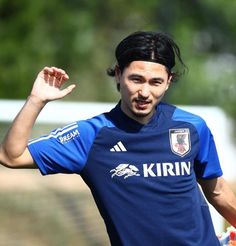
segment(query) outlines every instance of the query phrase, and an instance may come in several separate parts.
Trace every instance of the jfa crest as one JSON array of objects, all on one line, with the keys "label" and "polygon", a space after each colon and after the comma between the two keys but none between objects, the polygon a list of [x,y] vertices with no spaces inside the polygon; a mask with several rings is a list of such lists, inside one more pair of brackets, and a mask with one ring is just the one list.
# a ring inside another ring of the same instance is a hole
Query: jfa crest
[{"label": "jfa crest", "polygon": [[186,155],[186,154],[190,152],[191,148],[190,134],[189,129],[185,128],[186,129],[170,129],[169,132],[169,136],[171,149],[173,153],[178,155],[182,157]]}]

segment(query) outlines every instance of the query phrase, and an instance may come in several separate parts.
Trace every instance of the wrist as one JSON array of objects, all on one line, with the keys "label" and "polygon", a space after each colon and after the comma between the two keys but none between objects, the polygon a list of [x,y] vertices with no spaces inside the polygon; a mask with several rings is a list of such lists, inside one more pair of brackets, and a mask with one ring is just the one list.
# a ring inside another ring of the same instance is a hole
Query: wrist
[{"label": "wrist", "polygon": [[47,103],[47,101],[45,101],[36,96],[31,94],[27,99],[28,103],[29,101],[30,103],[38,108],[42,109]]}]

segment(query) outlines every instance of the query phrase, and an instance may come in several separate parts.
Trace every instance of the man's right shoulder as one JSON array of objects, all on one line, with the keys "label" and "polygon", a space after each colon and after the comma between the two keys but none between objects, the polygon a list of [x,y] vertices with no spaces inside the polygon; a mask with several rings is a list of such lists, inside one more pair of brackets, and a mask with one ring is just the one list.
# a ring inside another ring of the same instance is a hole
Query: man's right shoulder
[{"label": "man's right shoulder", "polygon": [[86,128],[92,130],[98,130],[104,127],[114,127],[114,125],[110,117],[110,112],[106,112],[95,116],[91,118],[85,120],[81,120],[77,122],[78,127],[81,128]]}]

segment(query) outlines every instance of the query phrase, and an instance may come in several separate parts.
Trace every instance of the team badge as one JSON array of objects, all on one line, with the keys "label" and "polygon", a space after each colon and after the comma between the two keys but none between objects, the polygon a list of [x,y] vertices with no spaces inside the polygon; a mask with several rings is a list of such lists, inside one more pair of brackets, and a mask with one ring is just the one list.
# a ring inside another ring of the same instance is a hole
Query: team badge
[{"label": "team badge", "polygon": [[170,129],[169,132],[170,144],[172,152],[182,157],[186,155],[186,154],[190,152],[191,148],[190,134],[189,129],[185,128],[183,129]]}]

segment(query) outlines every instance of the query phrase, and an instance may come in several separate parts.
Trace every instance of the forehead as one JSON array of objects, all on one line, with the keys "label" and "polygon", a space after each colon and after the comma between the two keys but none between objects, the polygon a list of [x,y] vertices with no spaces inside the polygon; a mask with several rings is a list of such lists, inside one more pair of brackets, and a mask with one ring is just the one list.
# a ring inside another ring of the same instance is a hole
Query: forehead
[{"label": "forehead", "polygon": [[162,76],[168,75],[167,72],[166,68],[164,65],[157,63],[153,62],[141,61],[134,61],[130,63],[128,67],[125,68],[124,73],[129,74],[135,74],[143,76],[154,77],[157,75],[159,76],[163,75]]}]

